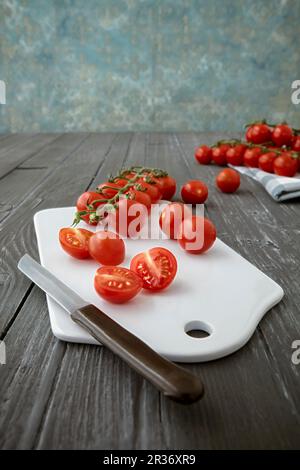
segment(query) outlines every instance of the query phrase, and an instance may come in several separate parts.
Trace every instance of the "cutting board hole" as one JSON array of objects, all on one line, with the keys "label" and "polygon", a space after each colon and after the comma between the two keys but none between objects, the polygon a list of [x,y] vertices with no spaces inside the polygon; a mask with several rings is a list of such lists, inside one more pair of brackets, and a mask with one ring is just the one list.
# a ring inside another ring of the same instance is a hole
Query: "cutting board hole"
[{"label": "cutting board hole", "polygon": [[206,338],[210,336],[212,331],[210,326],[205,323],[201,321],[195,320],[197,321],[191,321],[185,325],[185,333],[190,336],[194,338],[202,339]]}]

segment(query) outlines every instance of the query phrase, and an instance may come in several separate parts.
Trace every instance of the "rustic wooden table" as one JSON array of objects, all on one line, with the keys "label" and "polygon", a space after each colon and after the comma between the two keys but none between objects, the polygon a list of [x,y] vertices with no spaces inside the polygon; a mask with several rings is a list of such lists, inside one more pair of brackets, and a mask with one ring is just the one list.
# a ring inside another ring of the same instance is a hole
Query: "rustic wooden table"
[{"label": "rustic wooden table", "polygon": [[[13,135],[0,137],[0,282],[1,294],[0,339],[6,343],[7,363],[0,366],[0,448],[51,449],[139,449],[294,448],[300,446],[300,366],[292,363],[292,342],[300,338],[299,306],[300,302],[299,269],[300,201],[278,204],[271,199],[260,185],[244,176],[237,195],[223,195],[213,186],[217,169],[212,166],[201,166],[194,163],[193,150],[198,143],[211,143],[225,135],[209,133],[150,134],[118,133],[90,134],[66,134]],[[177,178],[178,185],[191,178],[202,178],[209,183],[210,196],[206,207],[208,215],[216,224],[220,238],[280,284],[285,290],[284,300],[265,316],[249,343],[240,351],[224,359],[204,364],[185,366],[203,379],[207,393],[202,402],[186,407],[164,399],[156,390],[105,348],[64,343],[55,339],[51,332],[44,294],[16,269],[17,262],[25,251],[38,258],[32,219],[35,212],[45,208],[73,205],[79,193],[99,182],[122,166],[137,163],[166,168]]]}]

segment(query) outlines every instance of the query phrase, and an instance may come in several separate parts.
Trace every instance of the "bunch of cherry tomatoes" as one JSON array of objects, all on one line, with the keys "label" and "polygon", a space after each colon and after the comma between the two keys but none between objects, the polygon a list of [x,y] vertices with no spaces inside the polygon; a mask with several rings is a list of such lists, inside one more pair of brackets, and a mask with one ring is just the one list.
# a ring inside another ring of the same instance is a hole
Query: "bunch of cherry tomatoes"
[{"label": "bunch of cherry tomatoes", "polygon": [[[149,211],[152,203],[157,203],[160,199],[171,200],[176,190],[176,181],[163,170],[138,167],[132,167],[106,182],[100,184],[95,191],[87,191],[78,197],[74,225],[82,220],[91,225],[101,224],[101,216],[98,210],[100,206],[110,207],[110,212],[105,217],[113,215],[118,222],[120,210],[124,210],[128,217],[125,228],[116,223],[116,232],[101,230],[95,232],[82,228],[62,228],[59,233],[59,240],[62,248],[70,255],[78,259],[92,258],[102,265],[96,272],[94,280],[94,286],[99,295],[110,302],[121,303],[128,301],[135,296],[144,288],[151,292],[157,292],[169,286],[174,279],[177,271],[177,262],[175,256],[168,250],[160,246],[152,248],[146,252],[140,253],[133,257],[130,264],[130,269],[120,266],[125,257],[126,246],[122,237],[130,237],[129,227],[137,215],[131,215],[128,210],[132,204],[139,203]],[[212,222],[206,218],[193,215],[192,210],[180,202],[171,202],[160,212],[159,225],[169,238],[177,241],[183,249],[192,254],[204,253],[212,246],[216,238],[216,229]],[[185,183],[181,191],[184,202],[195,203],[203,201],[207,198],[207,189],[194,188],[194,181]],[[194,247],[193,243],[197,236],[198,227],[202,232],[201,237],[201,246]]]},{"label": "bunch of cherry tomatoes", "polygon": [[288,124],[282,124],[272,125],[267,123],[263,120],[246,126],[245,142],[235,139],[225,141],[221,141],[211,147],[204,145],[198,147],[195,151],[195,157],[196,161],[202,164],[210,164],[211,162],[223,166],[229,164],[235,166],[240,166],[244,165],[251,168],[258,168],[269,173],[274,173],[281,176],[293,177],[300,169],[300,130],[291,128]]}]

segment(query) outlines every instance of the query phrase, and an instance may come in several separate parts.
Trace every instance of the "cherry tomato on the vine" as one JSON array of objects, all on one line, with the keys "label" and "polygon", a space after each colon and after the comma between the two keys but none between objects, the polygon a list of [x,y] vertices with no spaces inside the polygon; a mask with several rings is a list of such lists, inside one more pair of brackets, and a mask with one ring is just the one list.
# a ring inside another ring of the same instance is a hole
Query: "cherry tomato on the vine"
[{"label": "cherry tomato on the vine", "polygon": [[192,217],[184,220],[181,225],[178,238],[178,241],[181,247],[189,253],[194,254],[198,254],[203,253],[210,249],[214,243],[216,239],[216,229],[213,223],[208,219],[203,217],[195,216]]},{"label": "cherry tomato on the vine", "polygon": [[226,165],[227,162],[226,157],[227,152],[230,148],[231,146],[228,144],[221,144],[217,146],[212,148],[212,159],[215,164],[222,166]]},{"label": "cherry tomato on the vine", "polygon": [[[144,178],[139,178],[136,185],[140,185],[150,197],[152,202],[153,203],[159,202],[157,201],[161,199],[162,194],[160,190],[159,185],[156,183],[147,183]],[[138,186],[134,186],[135,189],[138,189]]]},{"label": "cherry tomato on the vine", "polygon": [[93,232],[85,229],[79,228],[62,228],[59,232],[59,239],[61,247],[70,255],[78,259],[85,259],[90,257],[89,248],[88,250],[89,239],[93,236]]},{"label": "cherry tomato on the vine", "polygon": [[295,152],[300,152],[300,135],[295,135],[297,136],[294,136],[292,143],[292,150],[297,151]]},{"label": "cherry tomato on the vine", "polygon": [[274,163],[275,158],[276,160],[277,154],[274,152],[268,152],[261,155],[258,160],[258,166],[260,169],[269,173],[273,173],[274,171],[273,167]]},{"label": "cherry tomato on the vine", "polygon": [[122,263],[124,259],[125,255],[125,246],[124,241],[120,238],[118,234],[108,231],[100,230],[102,231],[98,231],[91,236],[89,240],[88,246],[91,257],[100,263],[104,265],[117,265]]},{"label": "cherry tomato on the vine", "polygon": [[176,191],[176,180],[172,177],[168,175],[169,176],[157,177],[153,177],[154,181],[156,181],[158,185],[161,192],[161,198],[166,200],[170,200],[174,195]]},{"label": "cherry tomato on the vine", "polygon": [[112,182],[113,183],[107,182],[105,182],[98,185],[97,189],[101,191],[101,196],[102,194],[104,198],[110,199],[114,197],[121,188],[122,187],[121,184],[116,183]]},{"label": "cherry tomato on the vine", "polygon": [[145,252],[137,254],[131,261],[130,268],[133,271],[141,278],[144,288],[153,291],[158,291],[164,289],[170,285],[176,275],[177,269],[177,262],[175,256],[168,250],[162,247],[155,247]]},{"label": "cherry tomato on the vine", "polygon": [[289,146],[292,144],[293,136],[293,130],[286,124],[277,124],[273,130],[272,135],[272,141],[279,147],[285,146],[283,145]]},{"label": "cherry tomato on the vine", "polygon": [[200,204],[204,203],[208,196],[208,189],[205,183],[201,181],[197,180],[190,180],[183,185],[181,189],[181,195],[184,202],[192,204]]},{"label": "cherry tomato on the vine", "polygon": [[94,280],[94,285],[95,289],[100,296],[106,300],[113,303],[123,303],[128,301],[137,295],[140,291],[142,287],[142,282],[138,275],[127,268],[112,266],[106,266],[98,269],[96,272]]},{"label": "cherry tomato on the vine", "polygon": [[243,165],[243,158],[245,151],[247,147],[242,144],[238,144],[228,149],[226,153],[226,157],[227,163],[232,165],[239,166]]},{"label": "cherry tomato on the vine", "polygon": [[[82,194],[79,197],[77,201],[77,211],[86,211],[91,210],[87,207],[92,204],[93,209],[95,209],[101,205],[105,203],[105,200],[102,204],[101,200],[106,198],[102,195],[98,193],[91,191],[87,191]],[[97,221],[93,222],[90,221],[89,213],[85,215],[81,216],[81,218],[91,225],[97,225]],[[99,202],[93,202],[97,200]]]},{"label": "cherry tomato on the vine", "polygon": [[240,185],[240,176],[238,172],[236,170],[227,168],[223,170],[217,175],[216,179],[216,183],[218,187],[222,192],[227,193],[232,193],[236,191],[239,187]]},{"label": "cherry tomato on the vine", "polygon": [[174,202],[167,205],[162,211],[160,215],[159,222],[160,227],[165,234],[171,239],[175,239],[177,238],[180,225],[184,218],[191,217],[192,213],[189,207],[179,202]]},{"label": "cherry tomato on the vine", "polygon": [[204,145],[197,147],[195,150],[195,158],[198,163],[203,164],[210,164],[212,159],[212,149],[206,145]]},{"label": "cherry tomato on the vine", "polygon": [[246,140],[253,143],[258,144],[262,144],[271,140],[272,133],[269,126],[267,124],[263,123],[255,123],[250,126],[247,130],[246,135]]},{"label": "cherry tomato on the vine", "polygon": [[297,158],[294,158],[291,156],[286,152],[279,156],[274,160],[274,173],[281,176],[293,177],[297,172],[298,168],[298,162]]},{"label": "cherry tomato on the vine", "polygon": [[141,191],[131,188],[127,193],[129,197],[129,199],[146,206],[148,210],[151,208],[151,204],[152,202],[150,196],[145,192],[147,191]]},{"label": "cherry tomato on the vine", "polygon": [[133,200],[125,198],[123,198],[118,201],[117,206],[114,210],[110,211],[105,221],[108,225],[109,229],[116,232],[121,236],[125,238],[127,237],[132,238],[138,238],[143,225],[147,217],[147,207],[144,205]]},{"label": "cherry tomato on the vine", "polygon": [[248,167],[258,167],[258,160],[260,156],[262,153],[262,149],[258,147],[255,147],[251,148],[247,148],[247,149],[244,154],[243,161],[244,161],[244,165]]}]

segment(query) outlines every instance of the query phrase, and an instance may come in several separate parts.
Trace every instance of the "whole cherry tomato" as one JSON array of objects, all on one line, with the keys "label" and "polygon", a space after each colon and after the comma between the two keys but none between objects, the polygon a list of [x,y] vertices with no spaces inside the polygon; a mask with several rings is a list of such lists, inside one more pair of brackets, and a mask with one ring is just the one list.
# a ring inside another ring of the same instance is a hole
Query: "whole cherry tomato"
[{"label": "whole cherry tomato", "polygon": [[208,189],[205,183],[201,181],[197,180],[190,180],[183,185],[181,189],[181,194],[182,198],[185,203],[196,204],[200,204],[204,203],[208,196]]},{"label": "whole cherry tomato", "polygon": [[269,173],[273,173],[274,171],[273,166],[275,158],[276,160],[277,154],[273,152],[268,152],[263,154],[259,157],[258,164],[258,166],[260,169]]},{"label": "whole cherry tomato", "polygon": [[176,239],[177,237],[180,225],[184,218],[191,217],[192,213],[189,207],[184,205],[183,203],[177,202],[172,202],[165,207],[162,211],[160,215],[159,222],[160,227],[165,234],[171,239]]},{"label": "whole cherry tomato", "polygon": [[264,123],[255,123],[249,127],[246,133],[246,140],[253,143],[258,144],[262,144],[271,140],[272,133],[268,125]]},{"label": "whole cherry tomato", "polygon": [[214,243],[216,239],[216,229],[213,223],[209,219],[197,216],[193,216],[190,218],[184,219],[181,225],[178,237],[178,241],[181,247],[189,253],[194,254],[198,254],[203,253],[211,248]]},{"label": "whole cherry tomato", "polygon": [[101,230],[96,232],[90,237],[88,246],[91,257],[100,263],[104,265],[116,265],[120,264],[124,261],[125,253],[125,246],[124,241],[120,238],[118,234],[108,231]]},{"label": "whole cherry tomato", "polygon": [[137,254],[131,261],[130,268],[133,271],[141,278],[143,284],[143,288],[153,291],[158,291],[164,289],[169,286],[174,279],[177,271],[177,262],[175,256],[168,250],[162,247],[154,247],[145,252]]},{"label": "whole cherry tomato", "polygon": [[226,165],[227,162],[226,157],[227,151],[229,150],[230,146],[231,145],[225,144],[221,144],[216,147],[213,147],[212,150],[212,160],[213,160],[215,164],[222,166]]},{"label": "whole cherry tomato", "polygon": [[294,158],[287,153],[283,154],[277,157],[274,161],[274,173],[281,176],[293,177],[297,172],[298,168],[298,163],[297,158]]},{"label": "whole cherry tomato", "polygon": [[238,144],[228,149],[226,153],[226,159],[227,163],[232,165],[239,166],[243,165],[243,158],[245,151],[247,147],[242,144]]},{"label": "whole cherry tomato", "polygon": [[172,177],[168,175],[169,176],[159,177],[153,177],[153,178],[157,183],[161,192],[161,198],[167,200],[171,200],[171,199],[174,195],[176,191],[176,180]]},{"label": "whole cherry tomato", "polygon": [[83,259],[90,258],[89,248],[88,250],[89,239],[93,236],[93,232],[85,229],[79,228],[62,228],[59,232],[59,240],[62,248],[70,255],[75,258],[79,259]]},{"label": "whole cherry tomato", "polygon": [[137,204],[134,200],[124,198],[119,200],[117,206],[114,210],[110,211],[105,219],[104,223],[107,224],[109,229],[116,232],[121,236],[125,238],[127,237],[132,238],[138,238],[143,225],[147,217],[147,208],[141,204]]},{"label": "whole cherry tomato", "polygon": [[140,187],[145,190],[146,194],[150,196],[152,203],[156,203],[157,201],[161,199],[162,195],[158,184],[156,183],[147,183],[144,178],[139,178],[141,179],[138,179],[136,184],[133,188],[139,190],[139,186]]},{"label": "whole cherry tomato", "polygon": [[279,147],[285,146],[283,145],[289,146],[292,144],[293,136],[293,132],[291,128],[288,125],[284,124],[280,124],[274,127],[272,134],[272,141]]},{"label": "whole cherry tomato", "polygon": [[105,182],[98,185],[97,189],[99,190],[101,195],[103,195],[104,198],[110,199],[115,196],[120,189],[121,189],[122,185],[117,183],[111,182],[113,183],[107,182]]},{"label": "whole cherry tomato", "polygon": [[218,187],[222,192],[227,193],[232,193],[236,191],[240,185],[240,177],[239,173],[235,170],[226,168],[228,169],[223,170],[217,175],[216,179],[216,183]]},{"label": "whole cherry tomato", "polygon": [[151,207],[152,202],[150,196],[145,192],[147,191],[139,191],[135,189],[132,188],[127,192],[129,199],[141,204],[145,205],[147,207],[148,211]]},{"label": "whole cherry tomato", "polygon": [[292,143],[292,150],[297,151],[295,152],[300,152],[300,135],[296,135],[298,136],[294,136]]},{"label": "whole cherry tomato", "polygon": [[[106,199],[104,196],[98,193],[91,191],[87,191],[80,195],[77,201],[77,211],[85,211],[92,210],[87,206],[91,205],[93,209],[95,209],[101,205],[105,203],[105,200],[102,204],[101,200]],[[88,213],[85,215],[81,216],[81,218],[91,225],[97,225],[97,221],[90,221],[90,217]],[[97,201],[99,202],[94,202]]]},{"label": "whole cherry tomato", "polygon": [[261,154],[262,154],[262,150],[258,147],[255,147],[251,148],[247,148],[247,149],[244,154],[243,161],[244,159],[244,165],[248,167],[258,167],[258,160]]},{"label": "whole cherry tomato", "polygon": [[106,300],[113,303],[123,303],[128,301],[137,295],[142,288],[142,282],[138,275],[127,268],[114,266],[105,266],[98,269],[96,272],[94,280],[94,285],[95,289],[100,296]]},{"label": "whole cherry tomato", "polygon": [[203,164],[210,164],[212,159],[212,149],[206,145],[204,145],[197,147],[195,150],[195,158],[198,163]]}]

